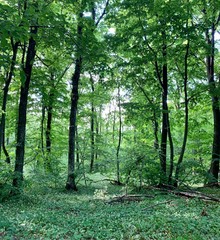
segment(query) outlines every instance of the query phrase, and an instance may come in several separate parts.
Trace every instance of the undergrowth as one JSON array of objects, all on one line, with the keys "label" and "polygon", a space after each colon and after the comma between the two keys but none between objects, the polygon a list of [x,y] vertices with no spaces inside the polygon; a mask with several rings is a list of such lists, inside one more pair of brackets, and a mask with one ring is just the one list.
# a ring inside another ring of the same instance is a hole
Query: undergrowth
[{"label": "undergrowth", "polygon": [[[104,185],[99,183],[84,187],[79,187],[79,192],[75,193],[69,193],[60,188],[53,188],[43,189],[42,191],[26,190],[18,197],[14,197],[0,204],[0,239],[8,240],[15,239],[40,239],[44,240],[55,239],[71,239],[75,240],[80,239],[100,239],[115,240],[120,239],[124,240],[143,239],[170,239],[185,240],[190,239],[195,240],[208,239],[216,240],[220,239],[219,233],[220,225],[219,219],[220,213],[220,204],[212,202],[204,202],[203,200],[183,198],[168,194],[161,194],[152,190],[146,190],[142,193],[155,196],[152,198],[145,198],[141,201],[119,202],[109,204],[109,199],[116,195],[124,194],[125,188],[108,184]],[[214,189],[215,192],[219,195],[219,190]]]}]

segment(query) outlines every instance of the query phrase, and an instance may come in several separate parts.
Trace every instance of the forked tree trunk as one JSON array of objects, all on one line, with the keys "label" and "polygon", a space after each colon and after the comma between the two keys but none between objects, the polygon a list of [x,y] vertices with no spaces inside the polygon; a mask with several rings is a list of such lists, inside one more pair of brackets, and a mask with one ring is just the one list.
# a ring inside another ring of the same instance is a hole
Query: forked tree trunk
[{"label": "forked tree trunk", "polygon": [[29,42],[26,59],[24,70],[25,76],[24,82],[21,82],[20,96],[19,109],[18,117],[17,134],[16,153],[15,166],[14,173],[15,173],[13,181],[13,186],[17,187],[21,187],[22,182],[23,178],[24,156],[25,152],[25,147],[26,127],[26,123],[27,107],[29,88],[34,60],[36,53],[36,42],[34,38],[37,34],[38,28],[33,26],[31,29],[30,33],[31,37],[30,36]]}]

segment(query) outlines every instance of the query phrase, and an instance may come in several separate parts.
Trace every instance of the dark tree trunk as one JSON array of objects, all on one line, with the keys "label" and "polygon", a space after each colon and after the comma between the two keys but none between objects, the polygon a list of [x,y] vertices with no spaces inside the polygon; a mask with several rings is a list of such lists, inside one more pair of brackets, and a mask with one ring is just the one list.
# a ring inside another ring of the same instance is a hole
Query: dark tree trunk
[{"label": "dark tree trunk", "polygon": [[75,136],[76,140],[76,161],[78,165],[79,168],[80,159],[80,155],[79,150],[80,152],[79,145],[79,137],[77,125],[76,123],[76,132],[75,130],[76,138]]},{"label": "dark tree trunk", "polygon": [[[51,171],[50,152],[51,154],[51,131],[53,111],[53,108],[51,104],[49,107],[48,105],[47,112],[47,117],[46,134],[46,149],[47,153],[46,160],[45,166],[46,164],[46,169],[49,171]],[[48,96],[51,97],[53,96]]]},{"label": "dark tree trunk", "polygon": [[113,114],[113,118],[112,131],[112,136],[113,144],[115,141],[115,129],[116,125],[115,127],[116,123],[116,109],[114,109]]},{"label": "dark tree trunk", "polygon": [[154,140],[155,138],[154,142],[154,146],[155,150],[157,150],[158,152],[159,146],[158,131],[158,124],[159,126],[156,114],[156,110],[154,108],[153,113],[153,121],[154,135]]},{"label": "dark tree trunk", "polygon": [[46,133],[46,152],[47,150],[45,166],[47,171],[51,172],[52,171],[51,160],[51,147],[52,143],[51,136],[52,123],[53,113],[54,93],[54,87],[55,89],[54,82],[54,76],[55,75],[51,74],[51,78],[50,79],[51,83],[51,87],[49,95],[47,110],[47,116]]},{"label": "dark tree trunk", "polygon": [[82,44],[81,39],[82,41],[82,31],[81,20],[84,14],[80,13],[79,17],[77,30],[78,38],[77,52],[77,56],[75,64],[75,69],[74,73],[72,77],[72,83],[71,104],[70,116],[69,129],[69,143],[68,164],[68,175],[66,185],[66,189],[68,190],[72,190],[77,191],[77,189],[75,179],[76,178],[75,171],[75,153],[76,149],[75,145],[76,141],[76,121],[77,113],[78,97],[79,99],[78,93],[78,89],[81,71],[82,65],[81,44]]},{"label": "dark tree trunk", "polygon": [[[166,171],[167,171],[166,167],[167,163],[166,164],[167,152],[167,147],[168,127],[168,107],[167,103],[168,93],[168,77],[167,62],[166,57],[167,59],[167,48],[166,44],[164,44],[163,49],[163,62],[164,60],[162,71],[162,90],[163,88],[162,97],[162,131],[161,138],[160,155],[161,175],[160,184],[166,183]],[[165,40],[165,35],[164,37],[164,42]]]},{"label": "dark tree trunk", "polygon": [[90,172],[92,172],[94,167],[95,150],[95,125],[94,127],[95,121],[95,115],[94,100],[93,101],[94,97],[94,92],[95,90],[94,85],[94,81],[92,77],[92,76],[90,77],[92,92],[91,113],[91,118],[90,122],[91,126],[90,125],[91,131],[91,151],[90,168]]},{"label": "dark tree trunk", "polygon": [[77,191],[77,189],[75,181],[75,151],[76,131],[76,117],[77,113],[78,97],[78,86],[80,78],[82,59],[81,57],[80,57],[76,59],[75,71],[72,78],[72,84],[71,103],[70,119],[69,134],[69,146],[68,165],[68,176],[66,185],[66,189],[68,190],[72,190]]},{"label": "dark tree trunk", "polygon": [[41,134],[40,147],[43,155],[43,157],[45,153],[44,150],[44,124],[46,111],[46,107],[44,103],[42,103],[42,110],[41,125]]},{"label": "dark tree trunk", "polygon": [[122,136],[122,118],[121,103],[120,86],[118,86],[118,102],[119,116],[119,120],[118,137],[118,142],[116,154],[116,161],[117,177],[117,184],[119,185],[121,184],[120,177],[120,160],[119,155],[121,146]]},{"label": "dark tree trunk", "polygon": [[[178,185],[179,175],[181,167],[181,163],[182,164],[185,151],[187,142],[188,134],[188,120],[189,116],[188,101],[188,93],[187,89],[188,79],[188,65],[189,47],[189,39],[188,42],[186,46],[186,51],[184,61],[184,77],[183,75],[184,81],[184,96],[185,114],[185,119],[184,134],[182,146],[176,169],[175,176],[174,186],[177,187]],[[170,183],[171,183],[172,174],[169,179]],[[188,22],[187,25],[188,27]]]},{"label": "dark tree trunk", "polygon": [[6,113],[6,109],[8,93],[9,87],[12,79],[16,61],[19,44],[19,42],[14,43],[12,38],[11,37],[11,42],[13,53],[11,61],[10,69],[8,74],[7,75],[4,88],[3,89],[3,96],[2,109],[2,113],[0,123],[0,157],[1,155],[1,146],[3,149],[3,151],[6,157],[6,162],[9,163],[10,163],[10,157],[5,146],[5,126],[6,118],[5,120]]},{"label": "dark tree trunk", "polygon": [[95,137],[96,135],[95,140],[96,144],[95,149],[95,158],[97,161],[98,157],[98,150],[99,136],[101,133],[99,133],[99,124],[100,124],[101,127],[101,115],[100,113],[99,120],[100,118],[100,123],[99,123],[97,113],[96,115],[96,132]]},{"label": "dark tree trunk", "polygon": [[26,125],[27,106],[29,87],[31,79],[32,69],[36,52],[36,42],[34,38],[34,37],[37,33],[38,28],[36,27],[31,27],[31,31],[30,32],[31,36],[29,40],[29,42],[26,59],[24,70],[25,76],[25,81],[21,83],[20,95],[19,110],[18,116],[17,137],[16,151],[15,168],[14,173],[15,173],[13,181],[13,186],[18,187],[20,187],[22,183],[23,177],[24,158],[25,150]]},{"label": "dark tree trunk", "polygon": [[172,182],[172,178],[174,167],[174,147],[172,135],[170,126],[169,115],[168,116],[168,134],[170,149],[170,166],[168,180],[168,184],[170,184],[171,186]]},{"label": "dark tree trunk", "polygon": [[208,55],[206,59],[207,61],[207,70],[208,80],[209,84],[210,94],[212,98],[212,108],[213,114],[214,128],[212,152],[212,158],[210,168],[211,179],[210,177],[209,182],[211,184],[217,184],[218,182],[219,165],[220,157],[220,110],[219,105],[220,101],[219,97],[216,92],[216,84],[214,76],[215,51],[215,25],[213,24],[211,29],[211,33],[210,34],[208,29],[206,33],[207,41],[207,42],[211,50],[209,55]]}]

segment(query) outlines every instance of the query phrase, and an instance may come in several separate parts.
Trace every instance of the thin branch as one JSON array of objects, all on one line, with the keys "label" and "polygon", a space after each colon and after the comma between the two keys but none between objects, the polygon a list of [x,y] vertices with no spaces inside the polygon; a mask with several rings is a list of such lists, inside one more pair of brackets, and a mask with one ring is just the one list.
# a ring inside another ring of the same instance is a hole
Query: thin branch
[{"label": "thin branch", "polygon": [[45,66],[48,68],[53,64],[50,65],[46,64],[44,60],[36,54],[36,58]]},{"label": "thin branch", "polygon": [[109,4],[110,0],[106,0],[108,1],[106,2],[105,7],[101,15],[95,24],[96,28],[98,26],[100,22],[103,18],[106,13],[106,10]]}]

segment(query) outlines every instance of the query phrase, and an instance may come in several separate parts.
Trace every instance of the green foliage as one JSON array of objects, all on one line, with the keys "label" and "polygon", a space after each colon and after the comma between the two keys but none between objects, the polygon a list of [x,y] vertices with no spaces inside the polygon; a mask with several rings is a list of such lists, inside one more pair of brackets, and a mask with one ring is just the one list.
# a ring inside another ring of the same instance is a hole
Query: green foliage
[{"label": "green foliage", "polygon": [[0,178],[0,202],[2,202],[10,198],[11,190],[12,192],[13,188],[11,184],[12,182],[13,171],[12,167],[8,164],[6,163],[4,163],[0,165],[0,173],[1,171]]},{"label": "green foliage", "polygon": [[[106,197],[110,198],[119,191],[115,186],[113,190],[100,187],[101,186],[96,184],[90,187],[82,188],[78,194],[70,194],[57,190],[53,190],[41,192],[29,191],[23,193],[18,199],[17,197],[0,205],[0,227],[1,239],[9,239],[13,238],[26,239],[117,239],[179,239],[187,240],[192,239],[218,239],[218,231],[220,226],[218,219],[220,212],[219,204],[210,203],[206,203],[201,200],[194,199],[190,200],[169,195],[165,196],[158,195],[153,199],[147,198],[140,202],[118,203],[106,204]],[[201,216],[203,209],[207,212],[207,216]],[[148,191],[144,193],[152,195],[157,192]]]}]

